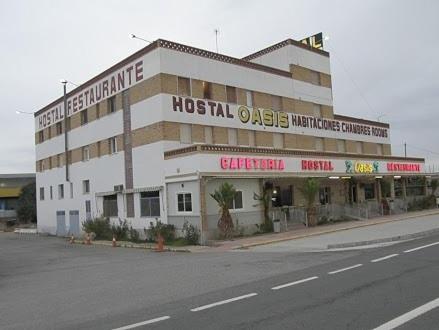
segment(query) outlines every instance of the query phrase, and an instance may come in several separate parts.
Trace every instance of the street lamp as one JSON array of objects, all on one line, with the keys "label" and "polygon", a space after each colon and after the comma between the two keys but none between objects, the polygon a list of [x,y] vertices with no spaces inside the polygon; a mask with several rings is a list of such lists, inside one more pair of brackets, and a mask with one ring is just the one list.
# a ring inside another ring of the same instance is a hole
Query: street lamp
[{"label": "street lamp", "polygon": [[68,143],[68,131],[67,122],[68,124],[67,115],[68,117],[67,106],[66,86],[68,82],[68,81],[64,79],[61,79],[60,82],[63,86],[63,94],[64,114],[64,132],[65,152],[65,162],[66,174],[65,172],[66,177],[66,181],[69,182],[69,164]]},{"label": "street lamp", "polygon": [[148,43],[152,43],[152,42],[137,36],[133,34],[130,34],[130,37],[134,39],[138,39],[144,41]]},{"label": "street lamp", "polygon": [[21,111],[19,110],[14,111],[17,113],[15,114],[23,114],[34,115],[34,113],[30,112]]}]

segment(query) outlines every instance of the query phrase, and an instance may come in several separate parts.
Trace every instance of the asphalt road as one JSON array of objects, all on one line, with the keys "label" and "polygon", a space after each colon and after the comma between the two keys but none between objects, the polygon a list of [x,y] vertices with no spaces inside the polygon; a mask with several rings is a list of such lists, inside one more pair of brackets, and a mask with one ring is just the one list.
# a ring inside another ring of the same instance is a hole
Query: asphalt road
[{"label": "asphalt road", "polygon": [[338,252],[312,253],[274,253],[234,252],[222,253],[162,254],[126,249],[71,247],[56,238],[18,239],[14,236],[0,234],[0,328],[5,329],[209,329],[373,329],[421,306],[417,312],[422,314],[402,324],[401,329],[439,329],[439,309],[434,306],[435,299],[439,298],[439,244],[412,251],[410,249],[439,242],[439,235],[374,249]]}]

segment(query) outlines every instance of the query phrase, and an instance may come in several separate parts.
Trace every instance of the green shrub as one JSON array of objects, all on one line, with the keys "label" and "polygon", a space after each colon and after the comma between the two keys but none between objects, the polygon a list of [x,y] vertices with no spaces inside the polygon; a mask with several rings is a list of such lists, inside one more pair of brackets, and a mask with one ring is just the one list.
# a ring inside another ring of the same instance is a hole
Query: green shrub
[{"label": "green shrub", "polygon": [[436,207],[436,197],[433,195],[429,195],[429,196],[418,198],[409,203],[407,207],[408,211],[416,211],[433,208]]},{"label": "green shrub", "polygon": [[117,241],[121,241],[128,240],[128,236],[129,228],[127,220],[122,220],[118,219],[119,224],[112,224],[111,228],[112,234],[115,238]]},{"label": "green shrub", "polygon": [[187,243],[188,244],[195,245],[199,244],[200,234],[200,232],[198,228],[187,221],[185,221],[183,225],[183,229],[184,237]]},{"label": "green shrub", "polygon": [[141,241],[140,238],[139,232],[131,226],[130,225],[129,232],[129,239],[131,242],[138,243]]},{"label": "green shrub", "polygon": [[174,240],[175,238],[175,226],[170,224],[164,224],[160,221],[157,221],[155,226],[153,222],[150,222],[150,225],[148,229],[144,229],[147,240],[156,242],[159,234],[162,236],[166,243]]},{"label": "green shrub", "polygon": [[95,239],[100,240],[111,240],[112,238],[112,230],[109,219],[101,216],[102,217],[99,217],[87,220],[82,223],[82,229],[87,233],[94,233],[95,235]]}]

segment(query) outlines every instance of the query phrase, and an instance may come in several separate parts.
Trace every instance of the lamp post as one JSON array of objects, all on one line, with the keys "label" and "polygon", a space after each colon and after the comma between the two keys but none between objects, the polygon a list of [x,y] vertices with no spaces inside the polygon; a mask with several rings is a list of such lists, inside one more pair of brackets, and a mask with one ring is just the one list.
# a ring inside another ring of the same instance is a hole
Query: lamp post
[{"label": "lamp post", "polygon": [[134,39],[138,39],[148,43],[152,43],[152,42],[137,36],[133,34],[130,34],[130,37]]},{"label": "lamp post", "polygon": [[22,111],[18,110],[14,111],[17,113],[15,114],[21,114],[34,115],[34,113],[30,112]]}]

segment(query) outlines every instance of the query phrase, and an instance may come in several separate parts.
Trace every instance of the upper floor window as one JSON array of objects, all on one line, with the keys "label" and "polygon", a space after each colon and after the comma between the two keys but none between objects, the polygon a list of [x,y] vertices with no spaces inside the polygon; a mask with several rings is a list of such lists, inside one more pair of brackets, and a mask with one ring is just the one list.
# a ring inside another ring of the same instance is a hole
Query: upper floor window
[{"label": "upper floor window", "polygon": [[81,125],[84,125],[88,123],[88,109],[86,109],[80,112]]},{"label": "upper floor window", "polygon": [[97,103],[96,106],[96,118],[99,119],[100,117],[100,103]]},{"label": "upper floor window", "polygon": [[253,107],[253,95],[252,91],[246,91],[246,105],[250,107]]},{"label": "upper floor window", "polygon": [[211,96],[212,90],[211,92],[212,87],[210,82],[203,81],[203,98],[206,99],[210,99],[212,98],[212,94]]},{"label": "upper floor window", "polygon": [[284,147],[284,137],[282,133],[273,133],[273,147],[279,149],[283,149]]},{"label": "upper floor window", "polygon": [[205,143],[208,144],[213,144],[213,131],[211,126],[206,126],[204,127]]},{"label": "upper floor window", "polygon": [[56,133],[57,135],[61,135],[62,133],[62,122],[58,122],[57,124],[56,122]]},{"label": "upper floor window", "polygon": [[280,111],[282,107],[282,98],[280,96],[272,95],[271,98],[272,109],[276,111]]},{"label": "upper floor window", "polygon": [[64,184],[59,184],[58,187],[58,199],[63,199],[64,197]]},{"label": "upper floor window", "polygon": [[189,78],[181,77],[177,77],[178,82],[177,83],[177,94],[183,96],[191,96],[191,82]]},{"label": "upper floor window", "polygon": [[323,138],[315,138],[315,149],[318,151],[323,151],[324,149],[324,142]]},{"label": "upper floor window", "polygon": [[313,104],[313,116],[318,118],[322,117],[321,105],[319,104]]},{"label": "upper floor window", "polygon": [[39,132],[39,142],[41,142],[39,143],[44,142],[44,131],[42,130],[40,131]]},{"label": "upper floor window", "polygon": [[90,193],[90,181],[88,180],[83,180],[83,194],[87,194]]},{"label": "upper floor window", "polygon": [[180,142],[186,144],[188,144],[192,143],[192,128],[190,124],[180,124]]},{"label": "upper floor window", "polygon": [[113,96],[109,98],[107,102],[109,103],[107,103],[108,109],[108,113],[114,113],[116,111],[116,107],[115,96]]},{"label": "upper floor window", "polygon": [[255,131],[251,130],[248,131],[249,145],[251,147],[255,147],[256,145],[256,136]]},{"label": "upper floor window", "polygon": [[108,141],[110,154],[118,153],[117,152],[117,141],[116,137],[112,137],[111,139],[110,137]]},{"label": "upper floor window", "polygon": [[337,140],[337,151],[342,153],[346,152],[346,145],[345,140]]},{"label": "upper floor window", "polygon": [[44,187],[40,187],[40,199],[41,201],[44,200]]},{"label": "upper floor window", "polygon": [[228,131],[228,144],[236,146],[238,144],[237,133],[237,129],[231,128],[229,128]]},{"label": "upper floor window", "polygon": [[357,153],[362,154],[363,152],[363,143],[359,141],[357,142],[356,143],[356,149]]},{"label": "upper floor window", "polygon": [[319,85],[321,84],[320,79],[320,73],[316,71],[310,71],[310,82],[315,85]]},{"label": "upper floor window", "polygon": [[226,86],[226,95],[227,103],[237,103],[237,96],[236,87],[228,86]]},{"label": "upper floor window", "polygon": [[89,146],[85,146],[83,147],[82,148],[82,161],[88,161],[90,158],[90,151]]},{"label": "upper floor window", "polygon": [[377,144],[377,154],[379,155],[383,155],[383,148],[382,144]]}]

